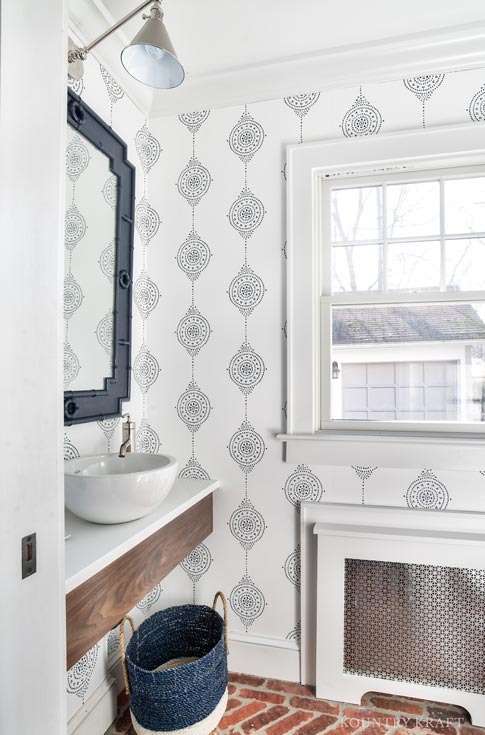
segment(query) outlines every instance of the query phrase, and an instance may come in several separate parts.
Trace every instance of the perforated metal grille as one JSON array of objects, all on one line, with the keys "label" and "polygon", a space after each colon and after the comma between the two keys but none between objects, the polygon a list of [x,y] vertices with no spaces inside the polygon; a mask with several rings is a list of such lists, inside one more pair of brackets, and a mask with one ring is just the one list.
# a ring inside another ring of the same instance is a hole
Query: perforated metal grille
[{"label": "perforated metal grille", "polygon": [[345,559],[344,651],[344,672],[355,674],[458,689],[483,694],[485,690],[485,571],[415,564]]}]

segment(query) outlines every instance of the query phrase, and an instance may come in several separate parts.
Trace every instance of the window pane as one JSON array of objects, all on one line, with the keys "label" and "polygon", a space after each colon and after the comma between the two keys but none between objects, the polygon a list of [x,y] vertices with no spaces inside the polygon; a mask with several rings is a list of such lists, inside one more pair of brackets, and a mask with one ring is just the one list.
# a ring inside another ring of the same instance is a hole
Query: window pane
[{"label": "window pane", "polygon": [[332,342],[331,361],[337,363],[331,383],[331,419],[370,421],[458,421],[479,423],[485,421],[485,303],[428,303],[373,306],[332,307]]},{"label": "window pane", "polygon": [[360,240],[374,240],[382,237],[382,187],[360,187],[359,188],[339,189],[332,190],[331,199],[332,222],[331,227],[331,238],[333,242],[346,242]]},{"label": "window pane", "polygon": [[439,182],[432,181],[430,182],[394,184],[387,186],[387,238],[411,237],[436,236],[440,234],[440,205]]},{"label": "window pane", "polygon": [[480,290],[485,289],[485,240],[478,238],[470,239],[450,240],[446,242],[446,283],[449,290],[463,291],[468,290]]},{"label": "window pane", "polygon": [[381,252],[382,246],[378,244],[374,245],[333,246],[332,251],[332,293],[347,292],[357,292],[376,291],[380,290],[379,277]]},{"label": "window pane", "polygon": [[440,241],[421,241],[408,243],[388,243],[388,290],[412,291],[423,290],[440,290]]},{"label": "window pane", "polygon": [[485,178],[481,177],[445,181],[444,185],[445,197],[445,230],[447,234],[453,234],[473,232],[485,232]]}]

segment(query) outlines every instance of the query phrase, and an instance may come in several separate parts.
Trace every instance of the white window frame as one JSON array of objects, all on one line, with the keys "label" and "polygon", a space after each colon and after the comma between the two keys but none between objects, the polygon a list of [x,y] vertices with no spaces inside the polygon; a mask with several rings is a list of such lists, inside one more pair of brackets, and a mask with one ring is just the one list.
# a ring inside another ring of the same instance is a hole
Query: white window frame
[{"label": "white window frame", "polygon": [[[474,470],[485,468],[485,425],[436,424],[425,427],[421,424],[400,425],[399,430],[369,428],[338,421],[321,429],[321,301],[324,284],[322,269],[322,242],[323,224],[330,214],[324,210],[326,201],[322,191],[328,180],[341,181],[346,177],[368,176],[383,172],[411,172],[472,166],[485,166],[485,132],[483,126],[471,124],[425,130],[296,145],[287,147],[287,247],[288,269],[287,298],[287,433],[277,436],[286,443],[286,460],[293,463],[372,465],[394,467],[425,467]],[[394,301],[406,301],[406,295],[400,294]],[[326,361],[329,372],[332,363]]]}]

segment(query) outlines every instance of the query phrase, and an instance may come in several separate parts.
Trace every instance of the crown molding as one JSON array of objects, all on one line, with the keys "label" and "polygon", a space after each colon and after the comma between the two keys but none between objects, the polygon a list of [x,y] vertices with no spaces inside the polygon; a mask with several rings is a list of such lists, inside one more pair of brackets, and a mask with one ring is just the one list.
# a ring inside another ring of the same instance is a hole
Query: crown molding
[{"label": "crown molding", "polygon": [[[475,23],[391,38],[302,55],[280,58],[264,63],[254,63],[201,74],[191,73],[189,69],[184,83],[176,89],[163,91],[146,88],[125,72],[118,56],[129,40],[121,28],[96,48],[96,58],[118,81],[126,93],[143,114],[152,118],[177,114],[191,110],[219,108],[279,98],[308,91],[323,91],[374,82],[382,82],[432,73],[444,73],[474,68],[485,67],[485,23]],[[76,0],[75,7],[69,10],[69,28],[81,43],[87,43],[116,20],[107,9],[102,0]]]},{"label": "crown molding", "polygon": [[485,24],[472,24],[429,32],[397,37],[383,41],[369,42],[296,57],[277,59],[273,62],[226,69],[217,73],[201,75],[188,74],[183,85],[169,93],[155,91],[150,116],[155,117],[192,110],[224,107],[279,98],[308,91],[322,91],[373,82],[381,82],[432,73],[443,73],[481,67],[485,67]]}]

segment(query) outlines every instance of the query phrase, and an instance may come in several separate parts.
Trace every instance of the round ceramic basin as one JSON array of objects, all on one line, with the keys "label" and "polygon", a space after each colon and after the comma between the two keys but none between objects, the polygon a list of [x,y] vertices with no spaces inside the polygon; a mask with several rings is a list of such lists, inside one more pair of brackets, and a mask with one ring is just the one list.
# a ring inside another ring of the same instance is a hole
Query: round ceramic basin
[{"label": "round ceramic basin", "polygon": [[121,523],[138,519],[150,513],[167,497],[175,481],[178,465],[177,461],[171,456],[139,453],[127,453],[125,457],[120,457],[116,454],[108,454],[76,458],[65,462],[65,505],[74,514],[85,520],[102,524]]}]

